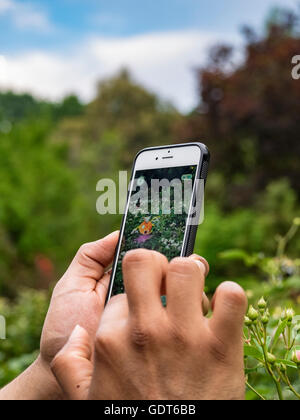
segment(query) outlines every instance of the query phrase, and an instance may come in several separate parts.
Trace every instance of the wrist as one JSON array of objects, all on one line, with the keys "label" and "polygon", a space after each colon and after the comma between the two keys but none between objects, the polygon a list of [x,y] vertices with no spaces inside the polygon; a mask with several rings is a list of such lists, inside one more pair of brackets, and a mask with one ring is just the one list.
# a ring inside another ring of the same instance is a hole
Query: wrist
[{"label": "wrist", "polygon": [[39,395],[37,399],[52,400],[60,400],[64,398],[63,392],[52,372],[49,363],[46,362],[40,354],[35,362],[30,366],[31,373],[36,382],[41,388],[39,392]]},{"label": "wrist", "polygon": [[35,362],[24,372],[12,382],[0,391],[0,400],[58,400],[63,399],[63,393],[51,371],[49,365],[39,356]]}]

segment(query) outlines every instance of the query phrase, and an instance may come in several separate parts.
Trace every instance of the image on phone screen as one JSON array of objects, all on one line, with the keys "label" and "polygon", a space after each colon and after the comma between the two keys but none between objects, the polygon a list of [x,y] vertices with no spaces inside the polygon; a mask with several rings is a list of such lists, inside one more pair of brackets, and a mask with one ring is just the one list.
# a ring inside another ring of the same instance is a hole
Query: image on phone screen
[{"label": "image on phone screen", "polygon": [[[174,189],[170,187],[169,196],[169,212],[165,212],[163,200],[164,200],[163,188],[159,188],[159,206],[155,213],[151,215],[151,189],[149,188],[148,202],[150,202],[149,209],[146,213],[142,210],[142,203],[136,202],[133,204],[137,207],[141,206],[141,211],[134,214],[128,211],[126,216],[123,234],[117,262],[114,268],[113,277],[114,281],[112,287],[111,297],[124,292],[124,288],[122,274],[122,261],[126,253],[130,250],[142,248],[153,250],[161,253],[167,257],[169,261],[181,255],[185,232],[187,225],[188,213],[184,207],[181,212],[175,211],[176,206]],[[131,205],[135,199],[138,188],[143,188],[144,183],[150,186],[153,179],[160,181],[165,180],[171,182],[174,180],[180,180],[184,185],[184,180],[189,180],[191,186],[190,197],[182,199],[182,208],[187,200],[190,204],[192,197],[192,191],[197,173],[197,165],[192,166],[185,166],[135,171],[135,183],[137,190],[133,191],[129,199]]]}]

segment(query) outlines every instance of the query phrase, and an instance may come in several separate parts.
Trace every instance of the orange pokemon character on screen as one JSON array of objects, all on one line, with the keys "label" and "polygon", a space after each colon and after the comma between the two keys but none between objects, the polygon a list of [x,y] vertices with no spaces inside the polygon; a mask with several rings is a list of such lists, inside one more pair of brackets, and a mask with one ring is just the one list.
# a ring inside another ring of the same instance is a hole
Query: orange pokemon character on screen
[{"label": "orange pokemon character on screen", "polygon": [[153,225],[153,223],[148,219],[146,217],[139,227],[139,231],[141,235],[150,235],[152,233]]},{"label": "orange pokemon character on screen", "polygon": [[136,242],[141,244],[146,242],[152,238],[153,229],[154,227],[154,222],[159,218],[157,217],[151,220],[151,217],[147,217],[149,218],[144,218],[144,220],[138,227],[133,230],[132,234],[135,232],[139,232],[140,236],[136,239]]}]

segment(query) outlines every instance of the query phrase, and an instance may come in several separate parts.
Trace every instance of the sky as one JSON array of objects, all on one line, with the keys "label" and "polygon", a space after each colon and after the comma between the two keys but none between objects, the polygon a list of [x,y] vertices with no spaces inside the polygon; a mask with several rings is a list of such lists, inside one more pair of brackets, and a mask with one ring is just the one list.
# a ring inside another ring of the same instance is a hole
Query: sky
[{"label": "sky", "polygon": [[0,0],[0,90],[12,89],[18,92],[30,92],[42,98],[57,100],[70,93],[76,93],[85,102],[90,101],[95,96],[97,81],[114,75],[124,66],[130,70],[135,80],[159,95],[165,100],[170,101],[183,112],[189,112],[197,103],[195,69],[205,63],[209,48],[220,41],[240,46],[241,42],[240,28],[245,24],[261,30],[266,17],[273,6],[296,8],[298,0],[201,0]]}]

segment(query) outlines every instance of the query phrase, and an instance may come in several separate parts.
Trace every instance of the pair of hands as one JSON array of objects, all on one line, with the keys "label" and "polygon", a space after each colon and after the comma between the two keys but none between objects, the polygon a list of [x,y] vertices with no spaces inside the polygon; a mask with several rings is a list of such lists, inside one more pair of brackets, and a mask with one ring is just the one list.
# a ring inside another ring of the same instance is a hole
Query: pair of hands
[{"label": "pair of hands", "polygon": [[[247,304],[245,295],[241,288],[233,283],[224,283],[218,289],[212,301],[214,314],[211,319],[205,318],[203,310],[203,290],[208,267],[204,260],[196,256],[186,259],[180,258],[168,263],[165,257],[155,252],[141,250],[129,252],[124,259],[123,276],[127,294],[113,298],[104,311],[105,300],[109,283],[109,276],[104,270],[112,261],[118,238],[117,232],[100,241],[85,245],[80,249],[68,270],[55,289],[44,327],[41,343],[41,353],[38,364],[42,365],[50,383],[57,387],[56,393],[62,392],[70,399],[172,399],[243,399],[245,394],[243,362],[242,328]],[[163,292],[167,297],[167,308],[163,308],[160,297]],[[51,374],[50,365],[56,379]]]}]

